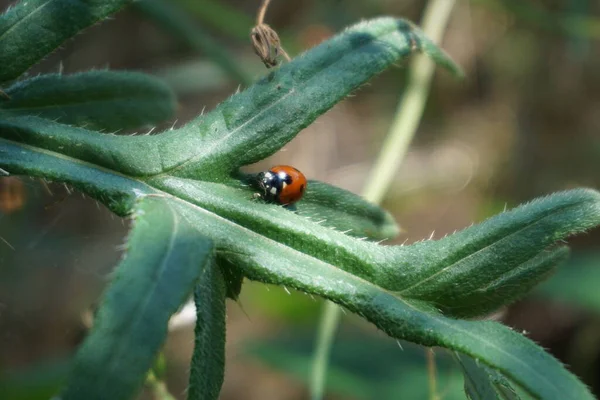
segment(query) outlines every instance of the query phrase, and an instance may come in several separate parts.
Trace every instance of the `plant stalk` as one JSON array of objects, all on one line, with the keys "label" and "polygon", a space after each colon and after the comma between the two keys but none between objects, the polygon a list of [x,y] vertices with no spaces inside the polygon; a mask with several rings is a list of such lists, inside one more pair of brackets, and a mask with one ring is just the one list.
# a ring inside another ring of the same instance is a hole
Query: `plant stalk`
[{"label": "plant stalk", "polygon": [[257,20],[256,25],[260,25],[264,23],[264,19],[266,12],[267,9],[271,0],[264,0],[263,3],[262,3],[257,16]]},{"label": "plant stalk", "polygon": [[[392,125],[367,180],[362,194],[364,198],[376,204],[380,203],[386,194],[415,134],[425,106],[435,66],[434,62],[425,55],[419,54],[414,57],[409,66],[409,77],[407,86],[397,108]],[[326,301],[317,336],[317,342],[313,360],[313,365],[310,383],[311,400],[322,400],[325,387],[325,379],[332,345],[339,323],[341,310],[334,302]],[[421,25],[424,32],[434,43],[439,44],[446,29],[455,0],[432,0],[427,3]]]}]

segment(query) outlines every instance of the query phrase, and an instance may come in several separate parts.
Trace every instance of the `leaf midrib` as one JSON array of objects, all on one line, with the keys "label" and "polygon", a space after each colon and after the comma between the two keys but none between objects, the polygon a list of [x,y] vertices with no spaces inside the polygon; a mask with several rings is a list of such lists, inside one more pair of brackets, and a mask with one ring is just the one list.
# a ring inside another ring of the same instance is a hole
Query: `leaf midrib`
[{"label": "leaf midrib", "polygon": [[[113,175],[132,181],[136,182],[158,191],[162,192],[162,190],[158,189],[144,181],[103,166],[87,161],[67,155],[55,151],[42,148],[0,137],[0,142],[5,142],[17,147],[22,147],[32,152],[37,152],[48,156],[57,158],[71,163],[98,170],[101,172]],[[93,184],[93,181],[88,183]]]},{"label": "leaf midrib", "polygon": [[[388,35],[392,35],[398,31],[397,28],[377,36],[373,36],[372,40],[366,41],[359,46],[353,48],[351,52],[345,52],[343,56],[338,58],[317,72],[306,78],[297,86],[291,87],[289,91],[254,115],[246,121],[234,128],[227,134],[216,141],[212,142],[212,144],[207,150],[199,154],[193,155],[158,174],[154,177],[160,177],[183,168],[189,164],[197,161],[211,154],[212,150],[220,145],[227,139],[242,129],[247,125],[296,92],[300,88],[307,86],[315,79],[325,73],[333,67],[344,60],[350,55],[359,51],[365,47],[371,45],[376,41],[380,40]],[[197,126],[194,120],[180,130],[191,129],[201,129],[202,125]],[[413,54],[410,48],[405,58]],[[221,109],[217,108],[211,112],[217,112]]]},{"label": "leaf midrib", "polygon": [[[548,379],[545,375],[538,373],[536,369],[532,367],[526,362],[501,348],[496,346],[494,342],[488,341],[475,335],[471,332],[460,328],[447,322],[433,314],[427,314],[433,319],[449,328],[453,329],[457,332],[470,337],[477,341],[477,340],[486,345],[495,349],[501,353],[516,361],[537,376],[549,386],[553,388],[556,393],[560,392],[559,388],[553,381]],[[502,369],[492,365],[483,358],[478,358],[478,356],[474,354],[470,354],[465,351],[463,352],[477,359],[482,361],[490,367],[501,371]],[[510,376],[512,375],[505,370],[503,372]],[[409,304],[407,305],[414,309],[416,309]],[[518,380],[515,376],[513,379]],[[505,329],[509,329],[507,326]]]},{"label": "leaf midrib", "polygon": [[[473,252],[464,257],[460,258],[451,264],[446,266],[425,278],[418,281],[411,286],[398,291],[400,295],[423,284],[448,270],[458,264],[468,259],[489,248],[507,240],[512,236],[518,234],[522,231],[548,218],[555,216],[555,214],[571,208],[581,207],[581,203],[577,203],[575,204],[565,205],[553,208],[546,214],[536,219],[514,231],[511,232]],[[496,278],[489,281],[492,282],[496,280]]]},{"label": "leaf midrib", "polygon": [[[162,276],[163,276],[168,265],[168,260],[169,260],[174,247],[175,241],[179,228],[179,221],[178,214],[169,206],[168,208],[172,215],[172,227],[167,250],[162,258],[158,269],[149,291],[145,293],[145,298],[142,303],[138,302],[133,314],[133,318],[127,325],[131,327],[136,326],[140,323],[144,314],[143,312],[137,312],[147,309],[149,303],[156,291],[159,284],[163,282]],[[125,341],[121,340],[118,343],[116,351],[110,353],[107,369],[111,371],[110,377],[115,369],[115,363],[123,359],[119,356],[122,352]]]},{"label": "leaf midrib", "polygon": [[31,17],[36,14],[42,9],[48,5],[49,4],[55,1],[56,0],[50,0],[36,8],[29,13],[24,17],[21,18],[0,35],[0,42],[3,42],[2,41],[6,35],[7,35],[14,29]]},{"label": "leaf midrib", "polygon": [[[292,88],[290,91],[247,120],[247,121],[236,127],[228,133],[215,141],[211,141],[209,146],[203,148],[204,150],[168,168],[157,174],[150,176],[151,177],[159,178],[167,175],[172,177],[171,173],[186,167],[186,166],[199,160],[211,154],[215,148],[219,147],[230,137],[258,118],[282,101],[295,92],[295,88]],[[195,129],[200,130],[203,125],[197,126],[191,121],[186,127],[181,128],[181,130],[188,129]],[[218,108],[212,112],[219,111]]]}]

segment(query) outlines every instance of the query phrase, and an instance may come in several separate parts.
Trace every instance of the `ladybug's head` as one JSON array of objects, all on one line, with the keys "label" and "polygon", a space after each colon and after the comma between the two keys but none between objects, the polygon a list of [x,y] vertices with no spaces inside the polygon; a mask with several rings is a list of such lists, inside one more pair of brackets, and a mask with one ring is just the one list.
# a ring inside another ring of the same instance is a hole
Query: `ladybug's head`
[{"label": "ladybug's head", "polygon": [[258,174],[257,177],[257,181],[258,185],[263,192],[264,195],[268,198],[273,198],[277,196],[279,191],[278,178],[277,174],[270,171],[266,171]]}]

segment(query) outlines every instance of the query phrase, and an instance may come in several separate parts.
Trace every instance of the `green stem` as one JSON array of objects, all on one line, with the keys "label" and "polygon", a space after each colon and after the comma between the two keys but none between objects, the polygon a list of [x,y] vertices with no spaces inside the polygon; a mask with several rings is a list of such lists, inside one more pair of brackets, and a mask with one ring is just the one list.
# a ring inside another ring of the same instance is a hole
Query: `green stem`
[{"label": "green stem", "polygon": [[439,400],[440,398],[438,395],[437,386],[435,354],[431,348],[425,350],[427,365],[429,386],[429,400]]},{"label": "green stem", "polygon": [[[374,203],[380,203],[390,186],[399,166],[406,154],[418,127],[428,95],[435,66],[434,62],[425,55],[417,55],[411,62],[409,69],[409,80],[403,96],[398,106],[394,120],[377,159],[367,181],[363,194],[366,199]],[[448,21],[455,0],[432,0],[428,4],[423,17],[422,24],[423,31],[434,43],[440,43]]]},{"label": "green stem", "polygon": [[321,317],[318,334],[318,340],[313,361],[311,380],[311,396],[312,400],[317,400],[322,399],[325,385],[325,379],[329,358],[331,348],[341,315],[340,310],[334,303],[327,301]]},{"label": "green stem", "polygon": [[[399,166],[405,156],[416,131],[424,109],[432,79],[435,63],[424,55],[416,55],[409,66],[409,81],[397,109],[393,123],[372,169],[363,192],[363,197],[376,204],[380,203],[388,190]],[[323,395],[325,386],[325,378],[332,344],[340,319],[340,308],[332,302],[326,301],[318,332],[316,348],[313,360],[313,368],[310,383],[311,400],[321,400]],[[432,0],[427,4],[422,21],[422,29],[429,38],[436,43],[440,42],[447,25],[455,0]]]},{"label": "green stem", "polygon": [[146,383],[149,387],[153,395],[154,400],[176,400],[174,396],[169,392],[164,381],[161,380],[156,377],[153,372],[149,372],[146,381]]}]

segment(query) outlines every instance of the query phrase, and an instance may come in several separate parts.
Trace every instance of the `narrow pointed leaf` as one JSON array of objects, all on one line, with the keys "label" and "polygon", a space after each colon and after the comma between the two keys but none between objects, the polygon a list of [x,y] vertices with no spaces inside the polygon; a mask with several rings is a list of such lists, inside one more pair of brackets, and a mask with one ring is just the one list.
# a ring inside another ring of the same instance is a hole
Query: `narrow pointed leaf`
[{"label": "narrow pointed leaf", "polygon": [[462,369],[464,376],[464,389],[468,399],[473,400],[498,400],[498,396],[488,374],[479,366],[475,360],[467,356],[456,353],[455,357]]},{"label": "narrow pointed leaf", "polygon": [[378,240],[389,239],[398,235],[400,229],[391,215],[380,207],[369,202],[357,195],[345,190],[317,181],[310,180],[301,204],[298,208],[297,213],[302,216],[328,227],[344,232],[351,236]]},{"label": "narrow pointed leaf", "polygon": [[472,358],[464,354],[454,353],[455,360],[460,364],[464,377],[464,388],[468,398],[474,400],[520,400],[519,396],[509,383],[507,379],[497,372],[480,363]]},{"label": "narrow pointed leaf", "polygon": [[100,71],[93,71],[71,75],[49,74],[17,82],[5,91],[11,97],[10,101],[0,103],[0,114],[17,115],[32,115],[54,120],[70,125],[82,126],[90,129],[114,131],[156,124],[174,116],[176,103],[173,92],[161,81],[142,73]]},{"label": "narrow pointed leaf", "polygon": [[0,79],[0,83],[15,79],[78,32],[106,18],[134,0],[90,0],[84,1],[58,0],[28,0],[19,2],[0,16]]},{"label": "narrow pointed leaf", "polygon": [[523,295],[538,282],[548,276],[548,272],[568,255],[566,248],[546,249],[569,235],[590,229],[600,223],[600,198],[596,192],[581,190],[572,190],[539,199],[440,240],[423,242],[398,251],[397,260],[403,267],[398,277],[399,286],[394,286],[393,290],[405,297],[431,301],[447,313],[459,316],[474,316],[484,314]]},{"label": "narrow pointed leaf", "polygon": [[127,242],[128,252],[116,271],[98,312],[93,329],[78,352],[68,384],[61,399],[130,399],[142,385],[166,336],[168,319],[184,302],[193,289],[203,265],[209,261],[212,253],[212,243],[202,236],[163,199],[154,197],[144,199],[140,204],[135,216],[134,227]]},{"label": "narrow pointed leaf", "polygon": [[194,300],[196,307],[197,317],[195,331],[195,343],[190,374],[190,382],[188,390],[188,400],[203,400],[218,399],[224,376],[225,351],[226,309],[225,301],[227,291],[224,275],[218,265],[213,261],[205,264],[200,275],[198,282],[194,290]]},{"label": "narrow pointed leaf", "polygon": [[239,267],[232,263],[226,258],[218,256],[217,255],[216,260],[217,264],[223,276],[225,284],[226,290],[226,297],[237,301],[241,292],[244,280],[244,276],[242,272]]},{"label": "narrow pointed leaf", "polygon": [[104,171],[109,170],[133,177],[138,177],[160,173],[162,168],[159,150],[153,140],[148,140],[152,136],[123,136],[109,135],[94,131],[53,122],[41,118],[28,116],[0,119],[0,137],[19,145],[29,146],[31,151],[48,154],[53,154],[54,157],[71,158],[71,162],[81,163]]},{"label": "narrow pointed leaf", "polygon": [[[170,163],[164,165],[170,174],[184,177],[201,176],[211,177],[218,176],[219,171],[226,172],[260,160],[272,154],[286,144],[301,130],[365,82],[391,65],[410,56],[416,48],[423,48],[436,61],[455,71],[459,70],[443,52],[436,47],[412,24],[402,19],[382,18],[358,24],[275,70],[248,89],[223,102],[212,112],[195,120],[179,130],[160,136],[162,157]],[[210,146],[202,146],[209,141]]]}]

